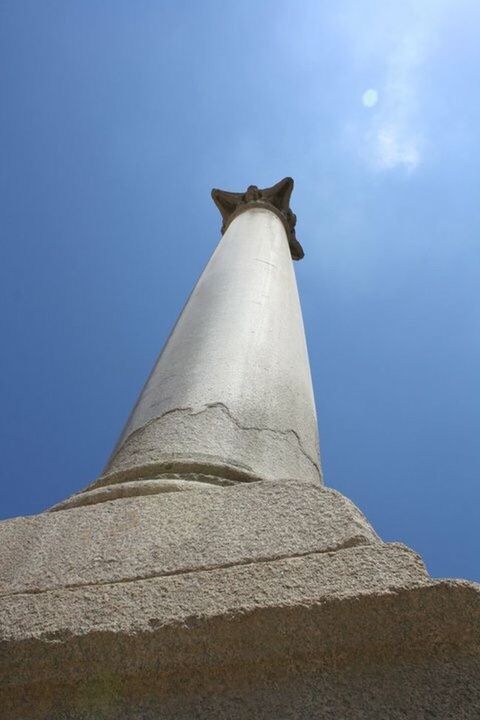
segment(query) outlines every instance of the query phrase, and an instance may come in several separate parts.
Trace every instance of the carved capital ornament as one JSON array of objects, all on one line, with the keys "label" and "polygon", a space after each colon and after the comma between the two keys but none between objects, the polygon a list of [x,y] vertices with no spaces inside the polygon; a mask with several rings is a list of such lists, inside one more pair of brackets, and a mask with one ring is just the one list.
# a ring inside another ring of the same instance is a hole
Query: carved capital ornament
[{"label": "carved capital ornament", "polygon": [[304,254],[302,247],[296,238],[295,232],[296,216],[290,208],[289,204],[294,182],[292,178],[286,177],[270,188],[259,189],[256,185],[250,185],[244,193],[229,192],[217,189],[212,190],[212,197],[221,214],[223,222],[221,230],[222,235],[233,220],[242,212],[254,207],[261,207],[266,208],[275,213],[281,220],[285,228],[291,253],[292,259],[299,260],[303,258]]}]

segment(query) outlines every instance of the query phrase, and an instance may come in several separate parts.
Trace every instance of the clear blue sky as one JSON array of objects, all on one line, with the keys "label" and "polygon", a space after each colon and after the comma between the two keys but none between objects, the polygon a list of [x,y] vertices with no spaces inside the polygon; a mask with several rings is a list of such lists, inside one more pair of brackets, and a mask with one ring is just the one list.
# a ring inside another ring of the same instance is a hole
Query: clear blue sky
[{"label": "clear blue sky", "polygon": [[0,265],[1,328],[0,517],[36,513],[92,481],[103,466],[149,370],[187,296],[219,238],[220,219],[209,195],[212,186],[239,191],[251,183],[265,187],[290,174],[297,181],[292,202],[306,258],[296,265],[316,393],[325,481],[357,502],[384,540],[400,540],[421,553],[433,575],[480,579],[480,202],[480,127],[479,42],[480,5],[475,0],[380,2],[366,0],[236,1],[3,1],[0,5],[1,258]]}]

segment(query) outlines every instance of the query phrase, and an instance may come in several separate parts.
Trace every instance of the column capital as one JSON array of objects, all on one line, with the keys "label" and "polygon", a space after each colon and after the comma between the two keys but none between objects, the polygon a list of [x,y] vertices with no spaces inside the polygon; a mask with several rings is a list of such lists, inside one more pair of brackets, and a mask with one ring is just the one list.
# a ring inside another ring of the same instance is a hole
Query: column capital
[{"label": "column capital", "polygon": [[275,213],[281,220],[285,228],[293,260],[299,260],[303,258],[304,254],[302,247],[296,238],[295,232],[296,216],[289,207],[290,199],[294,184],[293,178],[286,177],[270,188],[259,189],[256,185],[250,185],[244,193],[237,193],[214,189],[211,193],[213,199],[221,214],[223,222],[221,230],[222,235],[233,220],[242,212],[254,207],[264,207]]}]

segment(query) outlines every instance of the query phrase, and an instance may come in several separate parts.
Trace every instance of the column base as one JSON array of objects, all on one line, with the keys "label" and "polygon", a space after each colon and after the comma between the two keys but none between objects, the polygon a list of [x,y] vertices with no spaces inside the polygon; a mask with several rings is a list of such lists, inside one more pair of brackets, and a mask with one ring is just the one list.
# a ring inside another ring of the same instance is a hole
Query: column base
[{"label": "column base", "polygon": [[72,496],[50,508],[50,512],[97,504],[114,500],[135,497],[143,497],[165,493],[228,487],[237,483],[234,481],[211,475],[190,473],[192,474],[180,474],[148,479],[137,479],[125,482],[119,482],[109,485],[104,485],[80,492]]},{"label": "column base", "polygon": [[322,720],[389,718],[477,718],[480,704],[480,594],[478,586],[466,582],[431,580],[418,556],[402,545],[382,543],[356,508],[338,493],[310,483],[269,483],[120,500],[0,523],[0,540],[5,551],[0,571],[0,717],[15,720],[109,720],[207,718],[318,718]]}]

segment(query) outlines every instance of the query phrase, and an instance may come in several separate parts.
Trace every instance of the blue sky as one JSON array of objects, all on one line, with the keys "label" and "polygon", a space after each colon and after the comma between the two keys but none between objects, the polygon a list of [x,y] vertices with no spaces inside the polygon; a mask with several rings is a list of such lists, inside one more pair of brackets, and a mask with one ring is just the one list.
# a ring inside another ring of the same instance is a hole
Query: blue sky
[{"label": "blue sky", "polygon": [[367,0],[283,2],[277,1],[68,2],[14,0],[0,3],[1,262],[0,447],[2,462],[0,517],[37,513],[93,480],[102,468],[160,348],[219,237],[220,218],[209,196],[211,186],[238,191],[252,183],[265,187],[290,174],[296,182],[292,206],[298,217],[297,233],[307,257],[296,265],[315,387],[325,481],[351,498],[365,513],[383,539],[402,541],[421,553],[432,575],[480,579],[480,349],[479,150],[480,104],[478,31],[480,6],[475,0],[381,2]]}]

